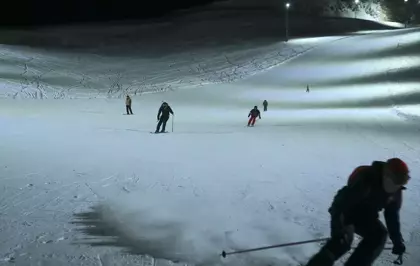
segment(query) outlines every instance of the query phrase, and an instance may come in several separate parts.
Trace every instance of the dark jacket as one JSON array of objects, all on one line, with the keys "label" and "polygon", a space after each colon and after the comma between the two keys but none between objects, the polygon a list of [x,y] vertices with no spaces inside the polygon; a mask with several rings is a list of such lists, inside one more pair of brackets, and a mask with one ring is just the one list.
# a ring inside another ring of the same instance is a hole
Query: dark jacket
[{"label": "dark jacket", "polygon": [[402,191],[406,188],[403,187],[395,193],[391,194],[385,192],[383,188],[382,181],[383,171],[385,162],[375,161],[369,166],[361,166],[355,169],[349,179],[354,180],[337,192],[329,211],[333,217],[343,214],[347,222],[351,224],[352,219],[378,219],[378,213],[384,209],[384,215],[390,238],[394,243],[403,242],[403,239],[400,230],[399,212],[402,204]]},{"label": "dark jacket", "polygon": [[125,104],[126,102],[126,106],[131,106],[132,102],[131,98],[128,96],[126,98]]},{"label": "dark jacket", "polygon": [[249,114],[248,117],[252,116],[253,117],[259,117],[261,119],[260,111],[257,109],[252,109]]},{"label": "dark jacket", "polygon": [[263,102],[264,107],[265,106],[269,105],[268,104],[268,103],[265,99]]},{"label": "dark jacket", "polygon": [[162,105],[159,109],[157,116],[158,121],[159,120],[161,119],[165,119],[169,118],[170,114],[173,114],[173,112],[170,106],[168,105]]}]

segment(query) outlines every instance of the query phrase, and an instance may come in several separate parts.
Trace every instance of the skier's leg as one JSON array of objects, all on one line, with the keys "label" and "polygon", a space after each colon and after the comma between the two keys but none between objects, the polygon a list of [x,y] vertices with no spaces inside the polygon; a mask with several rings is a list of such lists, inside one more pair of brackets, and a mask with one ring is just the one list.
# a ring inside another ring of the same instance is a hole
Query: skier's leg
[{"label": "skier's leg", "polygon": [[162,118],[161,118],[158,123],[156,129],[155,133],[158,133],[163,121]]},{"label": "skier's leg", "polygon": [[[321,249],[318,253],[313,256],[305,266],[333,266],[335,261],[339,259],[346,253],[351,249],[351,243],[343,243],[341,239],[331,238]],[[348,236],[352,239],[353,236]]]},{"label": "skier's leg", "polygon": [[267,106],[264,106],[264,111],[267,111]]},{"label": "skier's leg", "polygon": [[161,132],[165,132],[166,126],[167,120],[168,122],[169,117],[167,117],[163,119],[162,128]]},{"label": "skier's leg", "polygon": [[253,127],[256,121],[256,117],[252,117],[252,125]]},{"label": "skier's leg", "polygon": [[[348,226],[344,228],[343,236],[338,238],[333,234],[333,230],[334,226],[333,221],[331,221],[331,233],[332,237],[327,242],[321,249],[318,253],[313,256],[305,266],[331,266],[346,253],[351,249],[351,245],[353,241],[354,235],[354,229],[352,225],[348,225]],[[342,240],[347,239],[347,242]]]},{"label": "skier's leg", "polygon": [[128,116],[129,114],[129,107],[130,106],[126,105],[126,112]]},{"label": "skier's leg", "polygon": [[249,127],[252,121],[252,117],[250,117],[248,121],[248,125]]},{"label": "skier's leg", "polygon": [[131,106],[129,106],[130,115],[131,114],[133,114]]},{"label": "skier's leg", "polygon": [[353,253],[344,266],[371,266],[384,249],[387,240],[388,234],[387,230],[379,219],[368,219],[364,218],[359,220],[355,222],[355,229],[356,233],[363,237],[363,239]]}]

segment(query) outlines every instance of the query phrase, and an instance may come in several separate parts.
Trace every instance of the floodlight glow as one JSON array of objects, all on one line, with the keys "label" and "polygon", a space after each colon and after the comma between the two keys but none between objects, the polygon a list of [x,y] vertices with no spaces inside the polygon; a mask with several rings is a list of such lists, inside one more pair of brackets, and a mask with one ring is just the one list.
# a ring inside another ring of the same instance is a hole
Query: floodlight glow
[{"label": "floodlight glow", "polygon": [[359,0],[355,0],[355,4],[359,4]]},{"label": "floodlight glow", "polygon": [[288,10],[290,7],[290,3],[286,3],[286,5],[285,5]]},{"label": "floodlight glow", "polygon": [[294,39],[290,41],[290,43],[302,45],[307,44],[315,43],[319,43],[323,41],[332,41],[337,40],[337,37],[332,37],[326,36],[328,37],[316,37],[298,38]]}]

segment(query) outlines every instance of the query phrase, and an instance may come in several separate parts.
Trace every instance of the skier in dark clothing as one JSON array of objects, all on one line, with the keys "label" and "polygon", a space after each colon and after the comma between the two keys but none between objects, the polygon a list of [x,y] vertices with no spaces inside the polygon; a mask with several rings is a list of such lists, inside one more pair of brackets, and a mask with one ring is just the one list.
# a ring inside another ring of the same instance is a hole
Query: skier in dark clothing
[{"label": "skier in dark clothing", "polygon": [[256,121],[256,119],[258,116],[260,120],[261,118],[260,111],[259,111],[257,106],[254,106],[254,107],[250,112],[248,116],[250,118],[248,122],[248,126],[254,126],[254,125]]},{"label": "skier in dark clothing", "polygon": [[128,94],[126,97],[126,102],[125,100],[126,105],[126,109],[127,115],[133,114],[131,106],[132,102],[132,100]]},{"label": "skier in dark clothing", "polygon": [[268,104],[267,100],[264,100],[263,103],[264,112],[266,112],[268,108]]},{"label": "skier in dark clothing", "polygon": [[174,115],[173,111],[169,105],[165,102],[164,101],[158,111],[157,118],[158,122],[155,133],[159,133],[160,128],[162,125],[162,131],[161,129],[160,133],[164,133],[165,132],[166,124],[170,116],[170,114]]},{"label": "skier in dark clothing", "polygon": [[[399,213],[402,202],[402,192],[406,189],[404,186],[410,178],[407,165],[401,160],[397,158],[392,158],[385,162],[375,161],[369,166],[358,166],[349,177],[348,184],[338,191],[329,210],[331,217],[331,238],[316,255],[311,258],[306,266],[330,266],[351,249],[354,233],[360,235],[363,239],[345,264],[345,266],[371,266],[383,250],[387,240],[388,232],[393,245],[392,253],[401,256],[406,250],[400,228]],[[387,229],[379,219],[378,214],[383,208]]]}]

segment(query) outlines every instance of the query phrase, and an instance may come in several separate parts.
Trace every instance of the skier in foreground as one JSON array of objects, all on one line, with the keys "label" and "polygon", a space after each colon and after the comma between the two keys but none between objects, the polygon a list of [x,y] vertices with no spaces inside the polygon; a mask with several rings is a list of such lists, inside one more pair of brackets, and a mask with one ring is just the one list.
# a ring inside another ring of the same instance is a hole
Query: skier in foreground
[{"label": "skier in foreground", "polygon": [[[407,165],[400,159],[392,158],[385,162],[375,161],[369,166],[365,165],[357,167],[349,177],[348,184],[338,191],[329,210],[331,217],[331,238],[316,255],[311,258],[306,266],[330,266],[351,249],[354,233],[360,235],[363,239],[345,264],[345,266],[371,266],[383,250],[387,240],[388,232],[393,245],[392,254],[402,255],[406,250],[400,228],[399,213],[402,203],[402,191],[406,190],[404,186],[410,178]],[[383,208],[387,229],[379,219],[378,214]]]},{"label": "skier in foreground", "polygon": [[170,116],[170,114],[174,115],[173,111],[169,105],[165,102],[164,101],[158,111],[157,118],[158,122],[155,133],[159,133],[160,128],[162,125],[162,131],[161,129],[160,133],[164,133],[165,132],[166,124]]},{"label": "skier in foreground", "polygon": [[256,119],[258,116],[260,120],[261,118],[260,111],[259,111],[257,106],[254,106],[254,107],[250,112],[248,116],[250,118],[248,122],[248,126],[254,126],[254,125],[256,121]]}]

